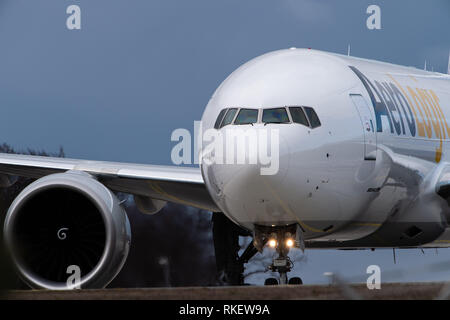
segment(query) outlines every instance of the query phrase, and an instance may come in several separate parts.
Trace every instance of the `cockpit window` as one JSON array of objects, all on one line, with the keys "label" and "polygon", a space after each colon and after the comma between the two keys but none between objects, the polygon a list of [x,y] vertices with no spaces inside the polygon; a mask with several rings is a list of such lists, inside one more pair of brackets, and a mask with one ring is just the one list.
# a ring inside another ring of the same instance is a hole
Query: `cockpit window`
[{"label": "cockpit window", "polygon": [[287,106],[287,107],[270,108],[262,110],[262,119],[259,120],[259,109],[239,108],[226,108],[221,110],[215,122],[214,127],[216,130],[230,124],[241,125],[251,124],[261,122],[266,124],[269,123],[273,123],[277,124],[284,123],[296,123],[304,125],[313,129],[322,125],[314,109],[310,107]]},{"label": "cockpit window", "polygon": [[220,128],[225,126],[231,123],[232,122],[237,111],[237,108],[229,108],[220,126]]},{"label": "cockpit window", "polygon": [[226,112],[229,109],[225,109],[221,110],[216,120],[214,127],[215,129],[219,129],[220,127],[220,125]]},{"label": "cockpit window", "polygon": [[256,109],[240,109],[239,113],[234,122],[234,124],[240,125],[256,123],[258,120],[258,110]]},{"label": "cockpit window", "polygon": [[315,128],[320,126],[321,124],[321,123],[316,113],[313,108],[308,107],[304,107],[304,109],[309,119],[311,126],[311,128]]},{"label": "cockpit window", "polygon": [[289,123],[289,118],[287,112],[285,108],[275,108],[271,109],[267,109],[263,110],[263,114],[262,121],[264,123]]},{"label": "cockpit window", "polygon": [[309,127],[308,119],[307,118],[302,108],[300,107],[289,107],[289,109],[292,119],[294,123],[298,123]]}]

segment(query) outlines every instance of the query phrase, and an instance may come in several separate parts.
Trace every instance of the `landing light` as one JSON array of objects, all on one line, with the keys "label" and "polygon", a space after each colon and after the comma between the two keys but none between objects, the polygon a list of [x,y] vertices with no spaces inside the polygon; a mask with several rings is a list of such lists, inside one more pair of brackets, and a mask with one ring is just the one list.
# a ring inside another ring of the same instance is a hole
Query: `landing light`
[{"label": "landing light", "polygon": [[286,242],[286,246],[290,248],[294,246],[294,240],[290,239],[287,239]]},{"label": "landing light", "polygon": [[268,243],[271,248],[275,248],[277,244],[277,241],[274,239],[270,239],[268,242]]}]

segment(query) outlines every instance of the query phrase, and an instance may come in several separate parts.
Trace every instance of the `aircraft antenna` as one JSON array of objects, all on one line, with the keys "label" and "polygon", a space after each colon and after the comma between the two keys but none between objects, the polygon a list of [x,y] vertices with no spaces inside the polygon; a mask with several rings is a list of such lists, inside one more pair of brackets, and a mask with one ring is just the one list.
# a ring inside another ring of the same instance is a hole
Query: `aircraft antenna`
[{"label": "aircraft antenna", "polygon": [[[351,45],[349,43],[348,46],[348,51],[347,55],[350,56],[351,49]],[[449,62],[449,71],[450,69],[450,60]]]}]

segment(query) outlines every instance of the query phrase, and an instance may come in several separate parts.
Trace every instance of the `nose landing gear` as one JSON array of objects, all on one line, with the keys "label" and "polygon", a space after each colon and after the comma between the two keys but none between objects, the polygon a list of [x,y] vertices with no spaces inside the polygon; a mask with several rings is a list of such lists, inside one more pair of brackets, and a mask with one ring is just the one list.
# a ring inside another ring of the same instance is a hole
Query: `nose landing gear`
[{"label": "nose landing gear", "polygon": [[[298,224],[280,227],[255,226],[254,245],[261,252],[266,241],[271,248],[275,248],[278,255],[278,257],[274,258],[271,265],[267,268],[273,272],[278,272],[280,277],[279,284],[283,285],[290,284],[302,284],[301,278],[295,277],[288,280],[287,273],[292,270],[293,264],[288,255],[290,249],[294,247],[300,248],[304,251],[304,244],[302,235],[302,231]],[[278,282],[275,278],[270,278],[265,280],[265,285],[276,285]]]},{"label": "nose landing gear", "polygon": [[214,212],[212,217],[213,225],[213,236],[216,260],[217,272],[217,285],[244,285],[244,265],[258,252],[262,252],[266,245],[277,250],[278,256],[273,259],[272,263],[268,268],[271,272],[279,272],[280,280],[273,278],[266,279],[265,285],[290,284],[302,284],[302,280],[298,277],[288,278],[287,274],[292,270],[293,264],[288,255],[290,249],[294,247],[300,248],[304,251],[304,244],[302,230],[298,224],[283,226],[270,227],[266,226],[255,226],[253,240],[240,256],[238,253],[240,249],[239,242],[239,236],[251,236],[251,233],[239,227],[232,222],[222,213],[218,212]]}]

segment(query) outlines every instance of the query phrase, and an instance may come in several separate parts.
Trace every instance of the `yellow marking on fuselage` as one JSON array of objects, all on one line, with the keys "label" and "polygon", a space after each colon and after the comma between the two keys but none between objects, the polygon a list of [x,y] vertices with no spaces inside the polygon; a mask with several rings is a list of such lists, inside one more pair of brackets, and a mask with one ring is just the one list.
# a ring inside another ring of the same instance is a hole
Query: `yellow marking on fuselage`
[{"label": "yellow marking on fuselage", "polygon": [[435,115],[438,120],[439,118],[441,133],[442,133],[442,137],[445,141],[446,137],[446,132],[444,128],[445,128],[446,124],[445,116],[443,115],[442,111],[438,105],[436,105],[428,90],[423,89],[422,92],[424,98],[435,112]]},{"label": "yellow marking on fuselage", "polygon": [[436,163],[439,163],[442,157],[443,145],[443,139],[445,136],[445,132],[443,128],[443,125],[442,120],[439,113],[435,108],[434,104],[431,101],[431,97],[430,97],[425,89],[420,89],[416,88],[416,89],[423,100],[424,104],[424,105],[428,105],[433,112],[434,118],[432,116],[432,122],[435,133],[436,133],[436,137],[439,139],[440,143],[439,147],[436,150],[436,154],[435,159]]},{"label": "yellow marking on fuselage", "polygon": [[415,109],[415,108],[406,91],[394,77],[389,74],[388,75],[400,89],[404,95],[408,102],[413,112],[416,122],[419,136],[425,137],[425,132],[424,125],[423,123],[419,121],[419,118]]},{"label": "yellow marking on fuselage", "polygon": [[[407,88],[419,111],[423,120],[423,122],[427,136],[430,138],[432,137],[432,130],[431,121],[428,115],[429,111],[429,110],[425,108],[421,99],[418,93],[412,88],[408,86],[407,87]],[[422,109],[423,109],[425,113],[425,117],[424,118],[424,113],[422,113]]]},{"label": "yellow marking on fuselage", "polygon": [[431,103],[430,99],[427,95],[426,90],[418,88],[416,88],[416,90],[421,98],[424,106],[428,111],[433,128],[436,134],[436,137],[441,138],[442,138],[441,127],[439,121],[439,116]]},{"label": "yellow marking on fuselage", "polygon": [[[418,131],[418,136],[432,138],[434,130],[436,137],[439,141],[439,145],[436,149],[435,160],[438,164],[441,160],[443,151],[443,143],[446,138],[444,126],[446,130],[449,137],[450,137],[450,129],[447,123],[446,118],[439,104],[439,99],[432,89],[428,90],[420,88],[413,88],[406,86],[407,90],[405,90],[399,82],[391,75],[387,74],[401,90],[408,102],[413,112]],[[414,76],[408,76],[416,82],[419,82]],[[420,119],[418,115],[415,108],[419,111]]]},{"label": "yellow marking on fuselage", "polygon": [[430,89],[428,90],[431,95],[432,100],[436,107],[438,109],[445,124],[445,127],[447,131],[448,136],[450,137],[450,129],[447,123],[446,118],[439,103],[439,99],[436,94],[432,89]]}]

